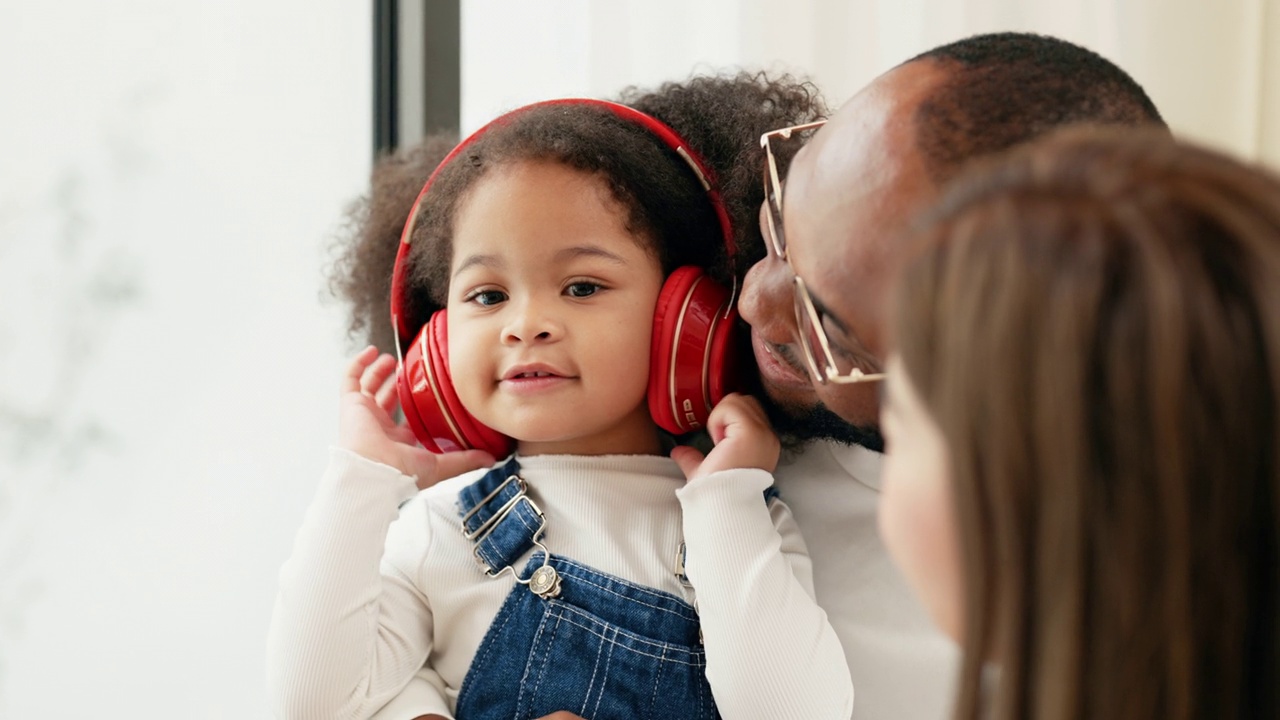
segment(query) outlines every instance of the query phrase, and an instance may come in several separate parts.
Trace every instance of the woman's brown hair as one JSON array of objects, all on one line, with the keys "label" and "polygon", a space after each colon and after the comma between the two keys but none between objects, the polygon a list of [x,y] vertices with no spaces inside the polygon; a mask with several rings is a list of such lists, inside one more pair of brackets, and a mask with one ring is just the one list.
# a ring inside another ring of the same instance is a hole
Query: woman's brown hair
[{"label": "woman's brown hair", "polygon": [[951,188],[922,237],[921,251],[902,272],[891,319],[896,345],[908,375],[948,441],[965,573],[964,657],[956,717],[1067,719],[1280,717],[1280,179],[1211,151],[1176,143],[1161,131],[1070,130],[966,175]]}]

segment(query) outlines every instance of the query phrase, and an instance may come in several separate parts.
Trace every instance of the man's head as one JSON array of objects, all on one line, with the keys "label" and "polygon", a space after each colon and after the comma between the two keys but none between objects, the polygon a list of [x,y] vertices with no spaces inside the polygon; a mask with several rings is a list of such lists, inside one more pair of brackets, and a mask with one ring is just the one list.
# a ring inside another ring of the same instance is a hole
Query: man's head
[{"label": "man's head", "polygon": [[1036,35],[1005,33],[970,38],[923,53],[879,77],[842,107],[799,153],[787,173],[779,222],[786,239],[786,261],[772,253],[753,267],[745,280],[740,310],[750,325],[767,408],[779,431],[794,438],[829,437],[882,450],[878,426],[879,390],[876,383],[840,384],[820,382],[809,372],[799,343],[795,311],[795,276],[803,278],[833,352],[865,372],[882,372],[886,352],[882,314],[891,275],[907,251],[900,240],[919,214],[935,200],[943,183],[971,160],[996,153],[1070,123],[1164,124],[1150,99],[1126,73],[1096,54],[1064,41]]}]

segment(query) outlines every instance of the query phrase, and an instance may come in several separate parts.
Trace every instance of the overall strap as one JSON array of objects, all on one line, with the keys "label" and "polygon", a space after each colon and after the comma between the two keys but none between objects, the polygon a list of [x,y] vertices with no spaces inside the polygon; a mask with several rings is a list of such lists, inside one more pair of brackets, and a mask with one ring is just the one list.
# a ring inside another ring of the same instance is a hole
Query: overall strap
[{"label": "overall strap", "polygon": [[474,555],[486,566],[490,575],[495,575],[512,566],[539,538],[545,527],[545,521],[540,508],[528,497],[526,482],[519,476],[519,463],[512,457],[507,463],[491,470],[474,483],[462,489],[458,498],[458,509],[461,516],[464,536],[474,543]]}]

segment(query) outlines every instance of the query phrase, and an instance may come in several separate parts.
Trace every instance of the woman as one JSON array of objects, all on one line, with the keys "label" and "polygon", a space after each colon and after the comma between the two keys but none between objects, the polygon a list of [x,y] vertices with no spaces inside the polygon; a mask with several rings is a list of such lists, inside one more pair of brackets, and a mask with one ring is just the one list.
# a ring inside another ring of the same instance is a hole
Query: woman
[{"label": "woman", "polygon": [[921,253],[902,271],[892,318],[897,350],[890,363],[883,428],[890,443],[880,526],[887,545],[935,619],[964,649],[957,718],[1238,718],[1280,716],[1280,179],[1212,152],[1175,143],[1163,133],[1076,130],[1029,147],[956,183],[923,233]]}]

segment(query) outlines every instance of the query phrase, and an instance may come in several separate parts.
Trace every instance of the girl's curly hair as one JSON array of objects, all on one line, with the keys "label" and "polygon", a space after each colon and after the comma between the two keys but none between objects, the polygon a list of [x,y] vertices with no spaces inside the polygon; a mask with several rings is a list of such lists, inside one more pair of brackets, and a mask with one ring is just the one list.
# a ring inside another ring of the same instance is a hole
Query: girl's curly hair
[{"label": "girl's curly hair", "polygon": [[[742,72],[732,75],[700,76],[648,90],[632,87],[623,91],[618,101],[657,118],[675,130],[703,160],[715,176],[733,228],[737,251],[733,258],[726,257],[721,231],[703,190],[681,159],[648,131],[605,110],[587,105],[550,106],[522,112],[475,140],[438,175],[420,211],[409,259],[408,327],[420,327],[446,298],[454,211],[476,181],[500,164],[531,160],[552,160],[601,178],[627,214],[628,228],[650,243],[666,272],[682,265],[699,265],[726,284],[764,255],[757,214],[763,199],[761,133],[780,127],[808,122],[826,116],[826,106],[814,85],[791,77]],[[349,337],[361,337],[388,353],[395,349],[389,313],[390,282],[402,226],[422,185],[458,141],[456,136],[441,134],[379,159],[374,165],[369,192],[348,209],[346,230],[333,243],[337,256],[328,273],[331,292],[350,305]],[[779,158],[784,167],[790,157]]]}]

